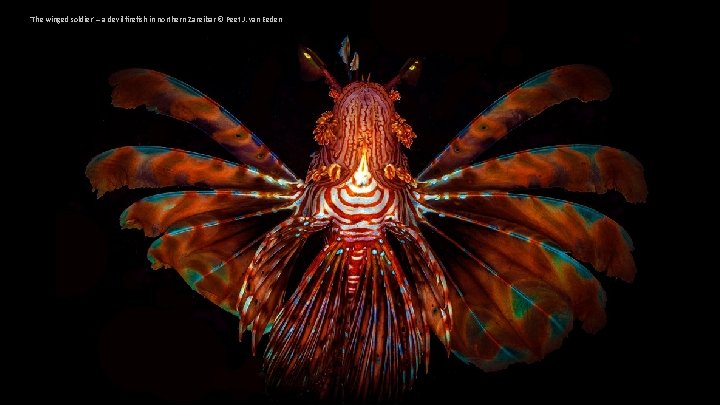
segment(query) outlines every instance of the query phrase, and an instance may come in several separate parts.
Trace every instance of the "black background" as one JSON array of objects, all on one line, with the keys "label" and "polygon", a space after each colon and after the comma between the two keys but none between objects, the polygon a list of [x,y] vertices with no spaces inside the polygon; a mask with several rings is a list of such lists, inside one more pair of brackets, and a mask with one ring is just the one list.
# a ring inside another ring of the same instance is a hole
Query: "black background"
[{"label": "black background", "polygon": [[515,365],[502,372],[486,373],[446,356],[440,343],[434,342],[429,376],[421,376],[406,403],[532,399],[542,401],[660,394],[672,386],[640,381],[656,373],[666,360],[655,355],[660,326],[650,319],[662,274],[653,224],[661,194],[657,188],[659,160],[644,117],[652,84],[650,54],[656,39],[641,9],[611,8],[599,3],[567,7],[530,6],[499,2],[475,5],[481,12],[443,2],[442,7],[389,7],[380,3],[351,4],[345,12],[334,6],[327,18],[308,5],[303,15],[278,6],[259,11],[164,12],[151,15],[234,15],[283,17],[282,24],[146,24],[42,25],[26,22],[24,28],[40,37],[34,45],[52,59],[34,55],[34,67],[46,68],[51,104],[58,114],[52,134],[63,135],[52,152],[59,156],[52,169],[58,179],[56,213],[56,267],[52,356],[56,368],[50,382],[58,398],[112,402],[142,401],[178,403],[273,402],[263,392],[260,357],[251,357],[248,340],[238,343],[236,319],[192,292],[173,270],[151,271],[144,255],[150,241],[138,231],[120,231],[117,218],[125,207],[152,190],[115,191],[97,201],[84,175],[85,164],[96,154],[123,145],[164,145],[230,158],[227,153],[190,125],[140,110],[113,109],[106,77],[116,70],[132,67],[150,68],[170,74],[205,92],[242,120],[300,177],[304,177],[310,153],[317,148],[311,137],[316,117],[333,106],[323,82],[305,83],[298,78],[297,44],[307,45],[322,57],[342,83],[344,70],[336,53],[342,38],[349,33],[353,50],[359,51],[361,71],[379,81],[388,81],[411,55],[424,57],[424,68],[418,87],[400,87],[403,98],[396,107],[419,136],[407,157],[416,174],[448,141],[489,103],[532,75],[562,64],[585,63],[604,69],[614,84],[613,96],[603,103],[569,102],[549,110],[512,133],[484,157],[538,146],[569,143],[594,143],[618,147],[635,155],[645,166],[650,192],[648,204],[630,205],[614,192],[602,196],[549,193],[589,205],[615,218],[634,237],[639,273],[633,285],[599,275],[608,292],[608,327],[591,337],[576,327],[561,349],[533,365]]}]

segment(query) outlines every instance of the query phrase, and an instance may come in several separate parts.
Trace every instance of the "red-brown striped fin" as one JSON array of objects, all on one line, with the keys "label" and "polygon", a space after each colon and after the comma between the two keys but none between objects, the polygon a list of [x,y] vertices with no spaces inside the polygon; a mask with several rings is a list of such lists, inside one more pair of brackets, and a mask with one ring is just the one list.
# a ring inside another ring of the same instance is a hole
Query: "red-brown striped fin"
[{"label": "red-brown striped fin", "polygon": [[593,209],[579,204],[547,197],[496,191],[481,192],[428,194],[415,194],[421,204],[448,215],[457,215],[470,218],[492,218],[519,225],[544,236],[580,260],[591,263],[597,271],[606,271],[609,275],[619,277],[626,281],[632,281],[636,270],[632,255],[633,247],[632,240],[625,230],[613,220]]},{"label": "red-brown striped fin", "polygon": [[448,174],[419,183],[420,190],[435,193],[517,189],[522,188],[542,188],[561,187],[569,191],[605,193],[609,190],[618,190],[629,202],[644,202],[647,195],[647,188],[644,178],[642,165],[631,155],[623,151],[610,147],[594,145],[566,145],[540,148],[513,153],[455,170]]},{"label": "red-brown striped fin", "polygon": [[230,188],[248,191],[279,192],[290,192],[296,183],[263,174],[253,168],[202,154],[176,149],[154,146],[127,146],[107,151],[95,157],[87,166],[86,175],[100,198],[104,193],[126,186],[131,189],[138,188],[156,188],[174,186],[196,186],[214,188]]},{"label": "red-brown striped fin", "polygon": [[228,312],[238,315],[236,308],[237,297],[243,283],[245,271],[253,258],[263,236],[272,226],[272,222],[263,217],[252,217],[241,221],[223,222],[221,218],[215,218],[211,214],[192,219],[182,224],[182,229],[188,229],[184,232],[169,232],[154,241],[147,254],[153,268],[170,267],[175,268],[191,288]]},{"label": "red-brown striped fin", "polygon": [[492,104],[477,117],[452,140],[440,155],[435,158],[418,176],[419,180],[442,176],[457,168],[472,162],[475,158],[516,127],[550,107],[561,102],[572,99],[578,99],[585,102],[605,99],[609,96],[611,89],[610,81],[604,73],[595,67],[584,65],[566,65],[549,70],[534,77],[512,90]]},{"label": "red-brown striped fin", "polygon": [[120,227],[127,228],[143,229],[147,236],[158,236],[173,226],[194,216],[209,213],[214,213],[224,221],[234,221],[252,215],[258,215],[284,209],[290,208],[295,197],[277,193],[242,192],[230,190],[212,190],[208,191],[191,191],[163,193],[147,197],[136,202],[129,207],[120,216]]},{"label": "red-brown striped fin", "polygon": [[190,123],[202,130],[232,154],[241,162],[255,168],[271,176],[293,182],[298,180],[295,176],[262,142],[258,137],[229,112],[207,96],[183,82],[165,74],[147,69],[125,69],[112,74],[108,82],[113,86],[112,101],[116,107],[131,109],[144,105],[148,110]]}]

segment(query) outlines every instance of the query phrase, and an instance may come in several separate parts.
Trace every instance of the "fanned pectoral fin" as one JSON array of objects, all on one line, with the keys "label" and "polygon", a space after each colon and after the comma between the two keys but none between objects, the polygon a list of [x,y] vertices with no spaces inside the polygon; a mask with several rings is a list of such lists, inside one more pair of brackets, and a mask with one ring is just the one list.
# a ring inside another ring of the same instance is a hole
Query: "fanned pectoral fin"
[{"label": "fanned pectoral fin", "polygon": [[611,147],[592,145],[568,145],[539,148],[523,151],[502,156],[456,170],[446,175],[428,180],[419,184],[421,190],[431,193],[519,189],[517,188],[545,188],[560,187],[572,192],[589,192],[604,193],[610,190],[618,190],[629,202],[644,202],[647,194],[647,188],[644,178],[642,165],[631,155],[625,152]]},{"label": "fanned pectoral fin", "polygon": [[251,191],[278,192],[291,192],[293,183],[261,173],[252,168],[202,154],[175,149],[153,146],[127,146],[107,151],[95,157],[86,167],[86,175],[100,196],[107,192],[126,186],[130,188],[156,188],[174,186],[200,186],[216,188],[230,188]]},{"label": "fanned pectoral fin", "polygon": [[561,102],[572,99],[578,99],[582,101],[603,100],[609,96],[611,89],[610,81],[604,73],[595,67],[583,65],[569,65],[555,68],[538,75],[520,85],[499,99],[485,110],[454,138],[441,154],[436,157],[418,177],[419,181],[446,174],[457,168],[472,162],[475,158],[516,127],[550,107]]},{"label": "fanned pectoral fin", "polygon": [[209,215],[195,217],[181,224],[175,231],[171,230],[153,242],[148,252],[148,258],[154,268],[169,267],[175,268],[189,286],[209,300],[227,311],[237,315],[236,302],[247,269],[263,236],[272,226],[272,221],[264,217],[253,217],[240,221],[224,222]]},{"label": "fanned pectoral fin", "polygon": [[245,126],[235,117],[217,103],[194,88],[179,80],[159,72],[145,69],[127,69],[116,72],[110,77],[109,82],[113,86],[112,101],[114,106],[129,109],[145,105],[147,109],[194,125],[202,130],[231,153],[241,162],[256,168],[274,177],[290,181],[298,181],[293,173]]},{"label": "fanned pectoral fin", "polygon": [[495,191],[485,192],[461,192],[433,194],[418,193],[417,197],[422,205],[449,216],[456,215],[469,218],[491,218],[519,225],[543,236],[582,261],[591,263],[597,271],[606,271],[608,275],[619,277],[626,281],[633,281],[636,269],[632,255],[633,247],[632,240],[625,230],[613,220],[591,208],[570,202],[546,197]]},{"label": "fanned pectoral fin", "polygon": [[543,283],[530,280],[514,279],[511,274],[505,274],[506,281],[498,279],[477,261],[461,254],[450,257],[455,253],[448,253],[444,262],[453,280],[450,297],[453,308],[453,332],[451,338],[451,350],[462,360],[473,364],[487,371],[502,369],[513,363],[536,361],[560,345],[572,324],[572,312],[566,299]]},{"label": "fanned pectoral fin", "polygon": [[[566,276],[576,277],[566,271],[577,272],[574,268],[568,269],[554,264],[549,260],[531,249],[524,251],[511,247],[507,251],[495,241],[486,240],[478,229],[467,229],[455,226],[447,227],[447,232],[429,223],[433,240],[441,249],[439,253],[447,271],[450,285],[450,299],[453,310],[453,331],[451,337],[451,349],[462,359],[488,370],[495,370],[517,362],[533,362],[560,346],[572,325],[576,309],[588,324],[604,322],[604,316],[584,310],[586,290],[581,291],[582,300],[575,301],[571,291],[563,291]],[[495,242],[492,248],[485,248],[485,243]],[[592,299],[596,298],[598,289],[594,287]],[[544,262],[534,263],[538,257]],[[569,284],[576,287],[571,280]]]},{"label": "fanned pectoral fin", "polygon": [[471,222],[469,218],[442,217],[426,213],[429,223],[440,233],[448,236],[471,256],[477,258],[494,270],[501,276],[509,272],[525,275],[529,279],[535,279],[545,284],[562,296],[568,299],[575,317],[583,323],[583,328],[589,332],[595,332],[604,326],[606,319],[604,310],[605,294],[599,282],[586,267],[556,245],[541,236],[521,227],[498,220],[489,219],[485,222],[478,220]]},{"label": "fanned pectoral fin", "polygon": [[164,232],[174,225],[196,216],[210,213],[224,221],[232,221],[241,219],[250,215],[260,215],[288,208],[296,197],[285,194],[273,193],[242,192],[229,190],[212,191],[192,191],[164,193],[144,198],[134,203],[123,212],[120,219],[120,225],[124,228],[131,228],[142,229],[147,236],[157,236]]}]

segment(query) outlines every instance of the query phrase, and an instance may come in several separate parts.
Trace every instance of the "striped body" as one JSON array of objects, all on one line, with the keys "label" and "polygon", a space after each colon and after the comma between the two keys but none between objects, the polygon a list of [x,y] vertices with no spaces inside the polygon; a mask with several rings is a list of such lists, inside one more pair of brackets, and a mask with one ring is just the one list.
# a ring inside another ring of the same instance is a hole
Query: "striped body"
[{"label": "striped body", "polygon": [[348,281],[347,293],[354,294],[364,270],[365,258],[368,248],[368,241],[380,241],[384,232],[382,228],[384,221],[396,218],[398,210],[397,202],[400,198],[400,191],[386,188],[379,185],[369,174],[358,167],[354,174],[343,185],[330,187],[320,194],[316,207],[315,215],[319,217],[329,216],[333,222],[333,232],[349,252],[350,256],[346,269]]},{"label": "striped body", "polygon": [[329,166],[333,164],[340,166],[343,180],[312,185],[303,203],[308,206],[300,210],[310,217],[331,219],[328,239],[340,242],[344,250],[350,255],[345,269],[348,279],[347,293],[354,294],[358,283],[364,275],[365,257],[373,245],[384,243],[387,222],[409,221],[411,216],[407,211],[409,199],[407,187],[387,181],[381,169],[388,164],[399,164],[403,161],[398,142],[391,134],[390,126],[393,109],[391,101],[386,91],[377,84],[358,82],[349,85],[338,99],[333,113],[339,123],[335,141],[321,150],[316,165]]},{"label": "striped body", "polygon": [[358,282],[363,275],[366,254],[371,242],[382,243],[385,234],[384,225],[387,221],[395,221],[399,215],[398,201],[403,202],[406,194],[404,190],[391,189],[381,185],[365,170],[364,159],[349,179],[344,183],[327,187],[320,191],[312,203],[312,216],[319,218],[328,218],[332,221],[330,238],[342,242],[342,246],[349,252],[350,258],[347,265],[348,293],[354,293]]},{"label": "striped body", "polygon": [[367,184],[360,185],[355,181],[355,177],[351,176],[346,182],[340,185],[328,187],[317,196],[317,200],[313,205],[313,216],[321,218],[326,216],[333,220],[333,232],[344,241],[351,242],[374,240],[380,239],[383,231],[382,226],[386,220],[395,220],[398,216],[398,202],[403,200],[404,191],[391,189],[381,185],[372,177],[368,178]]}]

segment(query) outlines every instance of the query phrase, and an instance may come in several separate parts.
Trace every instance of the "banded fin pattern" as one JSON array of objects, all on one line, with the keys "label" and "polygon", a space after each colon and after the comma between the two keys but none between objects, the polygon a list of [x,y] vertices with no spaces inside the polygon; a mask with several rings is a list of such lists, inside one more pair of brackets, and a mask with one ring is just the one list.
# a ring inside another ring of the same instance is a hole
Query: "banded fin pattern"
[{"label": "banded fin pattern", "polygon": [[418,176],[418,181],[441,176],[469,163],[516,127],[550,107],[561,102],[572,99],[578,99],[584,102],[607,99],[611,90],[610,81],[604,73],[595,67],[584,65],[568,65],[551,69],[532,78],[515,88],[489,106],[454,138],[446,147]]},{"label": "banded fin pattern", "polygon": [[628,282],[633,280],[636,269],[632,255],[633,247],[632,240],[625,230],[613,220],[589,207],[567,201],[546,197],[495,191],[427,194],[415,193],[420,204],[448,216],[457,215],[464,217],[491,221],[495,219],[521,226],[542,235],[580,260],[591,263],[597,271],[606,271],[608,275],[619,277]]},{"label": "banded fin pattern", "polygon": [[142,199],[132,204],[121,214],[120,221],[121,227],[127,229],[142,229],[147,236],[158,236],[176,224],[195,216],[208,213],[212,213],[224,221],[234,221],[252,215],[259,215],[290,208],[297,196],[275,193],[243,192],[231,190],[212,190],[208,191],[194,191],[172,192],[154,195]]},{"label": "banded fin pattern", "polygon": [[155,188],[175,186],[192,186],[214,188],[230,188],[239,190],[273,192],[291,192],[296,184],[283,179],[278,179],[260,172],[253,168],[202,154],[181,150],[155,146],[126,146],[107,151],[93,158],[86,168],[86,175],[100,197],[107,192],[126,186],[131,189],[140,188]]},{"label": "banded fin pattern", "polygon": [[560,187],[572,192],[589,192],[604,193],[610,190],[617,190],[630,202],[644,202],[647,195],[647,187],[644,180],[642,165],[630,154],[611,147],[592,145],[567,145],[540,148],[517,152],[458,169],[448,174],[419,183],[420,189],[427,192],[440,193],[447,191],[462,192],[496,190],[526,189]]},{"label": "banded fin pattern", "polygon": [[227,150],[241,162],[258,169],[262,172],[271,176],[293,182],[299,179],[266,147],[258,137],[230,113],[214,101],[189,85],[168,75],[148,69],[125,69],[112,74],[108,82],[113,86],[112,101],[114,106],[129,109],[144,105],[148,110],[187,122],[199,128]]},{"label": "banded fin pattern", "polygon": [[[498,370],[518,362],[533,362],[559,347],[572,326],[573,312],[571,300],[535,274],[526,272],[509,262],[499,263],[488,262],[476,254],[475,248],[480,247],[482,242],[464,239],[458,241],[429,222],[424,222],[435,234],[432,240],[441,248],[439,254],[447,271],[450,284],[450,300],[453,310],[453,330],[451,334],[450,346],[453,353],[462,360],[488,371]],[[494,264],[505,264],[496,268]]]},{"label": "banded fin pattern", "polygon": [[240,221],[225,222],[207,216],[194,218],[182,224],[183,232],[168,232],[153,242],[148,252],[148,257],[154,269],[165,267],[175,268],[193,290],[198,292],[212,302],[234,315],[238,315],[236,308],[237,297],[241,288],[246,270],[253,258],[256,250],[265,234],[273,224],[268,225],[268,218],[254,216]]}]

